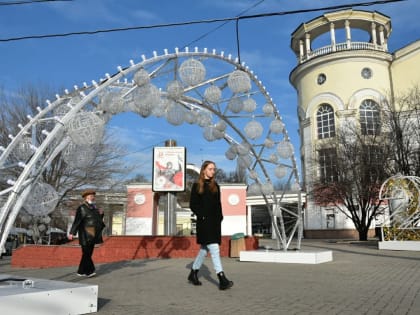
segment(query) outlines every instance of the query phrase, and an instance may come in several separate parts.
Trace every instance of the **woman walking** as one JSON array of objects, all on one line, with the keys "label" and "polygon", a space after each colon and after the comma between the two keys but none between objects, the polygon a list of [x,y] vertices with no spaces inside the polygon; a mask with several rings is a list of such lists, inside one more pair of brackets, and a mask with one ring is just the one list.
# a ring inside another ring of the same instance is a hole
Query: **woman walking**
[{"label": "woman walking", "polygon": [[191,190],[190,204],[190,208],[197,218],[196,224],[197,232],[196,239],[198,244],[200,244],[200,249],[195,259],[190,273],[187,280],[194,285],[199,285],[203,284],[198,279],[198,272],[203,263],[209,251],[210,253],[213,265],[219,280],[219,289],[224,290],[233,286],[233,282],[227,279],[224,273],[220,257],[220,253],[219,246],[221,242],[221,224],[223,217],[220,196],[220,188],[215,179],[216,167],[214,162],[210,161],[205,161],[201,167],[198,182],[194,183]]}]

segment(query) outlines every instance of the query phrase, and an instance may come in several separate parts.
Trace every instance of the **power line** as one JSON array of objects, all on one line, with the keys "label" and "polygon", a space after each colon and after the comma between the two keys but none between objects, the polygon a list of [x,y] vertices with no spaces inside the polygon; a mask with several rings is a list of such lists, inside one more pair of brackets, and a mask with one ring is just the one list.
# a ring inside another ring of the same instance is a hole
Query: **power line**
[{"label": "power line", "polygon": [[265,13],[252,15],[247,15],[235,17],[215,19],[184,22],[161,24],[142,26],[137,26],[122,28],[105,29],[101,30],[87,31],[73,32],[57,34],[52,34],[34,35],[15,37],[0,39],[0,42],[18,41],[32,39],[38,39],[73,36],[78,35],[91,35],[103,33],[119,32],[124,31],[158,28],[184,26],[189,25],[233,21],[258,18],[289,15],[321,11],[325,11],[364,6],[370,6],[380,4],[386,4],[396,2],[402,2],[408,0],[383,0],[381,1],[377,1],[357,3],[324,7],[312,9],[305,9],[289,11]]},{"label": "power line", "polygon": [[16,5],[31,4],[35,3],[50,2],[64,2],[62,1],[69,2],[74,0],[32,0],[30,1],[20,1],[4,2],[0,2],[0,6]]}]

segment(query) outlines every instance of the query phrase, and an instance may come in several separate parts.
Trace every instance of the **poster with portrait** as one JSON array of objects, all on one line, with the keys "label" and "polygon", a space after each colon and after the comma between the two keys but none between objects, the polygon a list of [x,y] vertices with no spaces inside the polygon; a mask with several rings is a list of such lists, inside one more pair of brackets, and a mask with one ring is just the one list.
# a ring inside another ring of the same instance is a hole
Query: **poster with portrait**
[{"label": "poster with portrait", "polygon": [[185,190],[185,185],[186,151],[186,147],[154,147],[153,156],[153,170],[152,189],[156,192],[180,192]]}]

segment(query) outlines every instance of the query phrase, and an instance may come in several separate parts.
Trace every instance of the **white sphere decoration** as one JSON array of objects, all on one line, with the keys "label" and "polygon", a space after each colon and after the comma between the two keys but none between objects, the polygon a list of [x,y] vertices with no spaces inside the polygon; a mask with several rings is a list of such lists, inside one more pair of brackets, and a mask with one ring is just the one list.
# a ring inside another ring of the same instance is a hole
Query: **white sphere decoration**
[{"label": "white sphere decoration", "polygon": [[264,146],[267,148],[272,148],[274,146],[274,142],[271,138],[267,137],[264,141]]},{"label": "white sphere decoration", "polygon": [[274,188],[272,184],[273,183],[267,182],[269,183],[265,183],[261,185],[261,190],[263,194],[268,195],[274,192]]},{"label": "white sphere decoration", "polygon": [[230,146],[228,150],[225,153],[225,157],[229,160],[234,160],[237,156],[237,155],[235,147],[231,146]]},{"label": "white sphere decoration", "polygon": [[191,86],[196,85],[204,81],[206,74],[206,69],[203,64],[199,61],[193,58],[191,58],[183,62],[179,68],[179,75],[182,81]]},{"label": "white sphere decoration", "polygon": [[275,153],[271,153],[273,154],[270,154],[269,159],[269,161],[273,163],[277,163],[279,158]]},{"label": "white sphere decoration", "polygon": [[235,93],[241,93],[248,92],[251,88],[251,81],[247,73],[243,71],[239,70],[234,70],[229,76],[227,80],[228,87]]},{"label": "white sphere decoration", "polygon": [[[37,182],[33,186],[25,201],[23,206],[26,211],[33,216],[45,216],[54,210],[59,200],[59,196],[55,189],[51,185],[44,183]],[[30,189],[31,187],[29,186],[25,189]]]},{"label": "white sphere decoration", "polygon": [[273,114],[274,110],[273,106],[271,104],[267,103],[263,106],[263,108],[262,109],[264,114],[267,116],[271,116],[269,115]]},{"label": "white sphere decoration", "polygon": [[248,186],[248,188],[247,193],[250,194],[260,194],[261,192],[261,185],[258,183],[254,183]]},{"label": "white sphere decoration", "polygon": [[263,132],[263,128],[260,122],[253,120],[249,122],[248,122],[245,127],[244,130],[247,137],[254,140],[260,137],[262,137],[261,136]]},{"label": "white sphere decoration", "polygon": [[164,116],[167,109],[167,108],[172,101],[169,100],[165,98],[161,98],[161,100],[157,103],[155,105],[152,109],[151,114],[157,117],[162,117]]},{"label": "white sphere decoration", "polygon": [[222,139],[225,135],[225,132],[223,131],[221,131],[215,127],[213,129],[213,133],[214,137],[218,140],[218,139]]},{"label": "white sphere decoration", "polygon": [[63,159],[68,166],[75,169],[85,169],[92,165],[95,159],[96,155],[96,149],[94,145],[78,145],[70,142],[68,146],[63,150],[62,155]]},{"label": "white sphere decoration", "polygon": [[176,100],[180,99],[182,96],[184,92],[184,89],[181,82],[177,80],[172,80],[174,81],[171,81],[167,84],[166,89],[168,97],[173,99]]},{"label": "white sphere decoration", "polygon": [[277,152],[281,158],[287,159],[291,157],[293,154],[293,145],[288,141],[284,140],[280,142],[279,143],[277,146]]},{"label": "white sphere decoration", "polygon": [[258,173],[254,170],[250,170],[249,173],[249,178],[253,179],[254,180],[258,178]]},{"label": "white sphere decoration", "polygon": [[214,85],[209,85],[204,92],[204,98],[208,103],[213,104],[217,103],[220,101],[222,94],[222,92],[220,88]]},{"label": "white sphere decoration", "polygon": [[237,144],[236,146],[236,150],[237,154],[241,156],[249,154],[250,150],[251,150],[251,146],[250,144],[246,142],[242,142],[241,144]]},{"label": "white sphere decoration", "polygon": [[221,121],[217,122],[215,126],[217,130],[222,131],[220,132],[224,132],[226,130],[227,126],[226,122],[223,120],[219,120]]},{"label": "white sphere decoration", "polygon": [[156,86],[150,83],[139,87],[133,91],[133,96],[134,106],[133,111],[134,111],[143,117],[149,117],[152,112],[153,107],[154,107],[161,103],[160,91]]},{"label": "white sphere decoration", "polygon": [[198,112],[197,119],[197,123],[200,127],[204,127],[207,126],[212,125],[212,117],[211,113],[207,111],[202,110]]},{"label": "white sphere decoration", "polygon": [[244,104],[243,106],[243,101],[239,98],[234,97],[236,98],[231,98],[231,99],[228,104],[228,107],[231,112],[236,113],[240,113],[238,112],[242,111]]},{"label": "white sphere decoration", "polygon": [[212,141],[216,140],[216,138],[214,134],[214,129],[216,129],[212,126],[206,126],[208,127],[204,127],[203,134],[204,138],[208,141]]},{"label": "white sphere decoration", "polygon": [[165,115],[167,121],[171,124],[177,126],[182,124],[185,120],[185,112],[184,108],[183,108],[174,102],[169,106],[169,107]]},{"label": "white sphere decoration", "polygon": [[[55,107],[53,111],[54,116],[61,117],[65,116],[71,109],[71,107],[66,104],[68,104],[74,103],[70,101],[72,100],[66,99],[65,100]],[[81,97],[77,97],[80,102]]]},{"label": "white sphere decoration", "polygon": [[38,227],[38,231],[42,232],[46,230],[46,226],[44,224],[40,224]]},{"label": "white sphere decoration", "polygon": [[243,110],[250,113],[255,111],[257,104],[254,99],[250,98],[248,98],[243,101]]},{"label": "white sphere decoration", "polygon": [[119,93],[114,91],[107,91],[101,95],[99,104],[98,109],[103,110],[112,114],[115,114],[123,112],[124,110],[125,105]]},{"label": "white sphere decoration", "polygon": [[196,111],[190,110],[186,110],[184,114],[185,116],[184,115],[185,122],[186,122],[190,124],[195,124],[197,121],[197,116],[198,116]]},{"label": "white sphere decoration", "polygon": [[150,77],[148,72],[143,68],[141,68],[134,74],[133,79],[133,80],[138,87],[139,85],[139,87],[150,83]]},{"label": "white sphere decoration", "polygon": [[48,225],[51,221],[51,218],[48,216],[46,216],[42,218],[42,222]]},{"label": "white sphere decoration", "polygon": [[31,137],[27,136],[22,136],[22,137],[17,144],[14,151],[14,154],[19,161],[26,161],[30,158],[33,153],[33,151],[31,147],[32,141]]},{"label": "white sphere decoration", "polygon": [[280,120],[276,119],[277,120],[273,120],[270,124],[270,131],[276,134],[282,133],[284,130],[284,125]]},{"label": "white sphere decoration", "polygon": [[286,167],[282,165],[278,165],[275,169],[274,173],[277,178],[282,178],[286,176],[287,175],[287,171]]},{"label": "white sphere decoration", "polygon": [[89,112],[81,112],[76,114],[72,120],[70,120],[66,126],[67,133],[71,138],[73,142],[80,145],[89,144],[96,144],[101,142],[103,138],[104,130],[104,121],[98,117],[95,113]]}]

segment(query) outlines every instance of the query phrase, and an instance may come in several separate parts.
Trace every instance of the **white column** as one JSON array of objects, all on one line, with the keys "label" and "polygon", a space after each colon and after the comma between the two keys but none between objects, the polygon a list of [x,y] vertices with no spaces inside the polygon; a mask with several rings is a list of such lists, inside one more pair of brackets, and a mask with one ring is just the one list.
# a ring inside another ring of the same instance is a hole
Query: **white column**
[{"label": "white column", "polygon": [[350,24],[349,20],[346,20],[345,23],[346,40],[346,43],[347,49],[351,49],[351,33]]},{"label": "white column", "polygon": [[247,236],[252,236],[252,207],[253,206],[249,205],[247,207],[247,226],[246,228],[247,232]]},{"label": "white column", "polygon": [[311,34],[307,33],[305,35],[305,44],[307,59],[309,59],[309,54],[310,56],[311,48],[310,35]]},{"label": "white column", "polygon": [[377,38],[376,29],[376,25],[373,21],[371,24],[371,31],[372,43],[373,43],[376,48],[377,46]]},{"label": "white column", "polygon": [[331,43],[332,51],[336,51],[336,45],[335,32],[334,23],[330,23],[330,31]]},{"label": "white column", "polygon": [[384,32],[384,28],[381,24],[379,27],[380,46],[381,45],[383,50],[386,51],[388,50],[387,44],[385,40]]},{"label": "white column", "polygon": [[303,40],[299,40],[299,61],[301,62],[303,61],[304,53],[304,44]]}]

